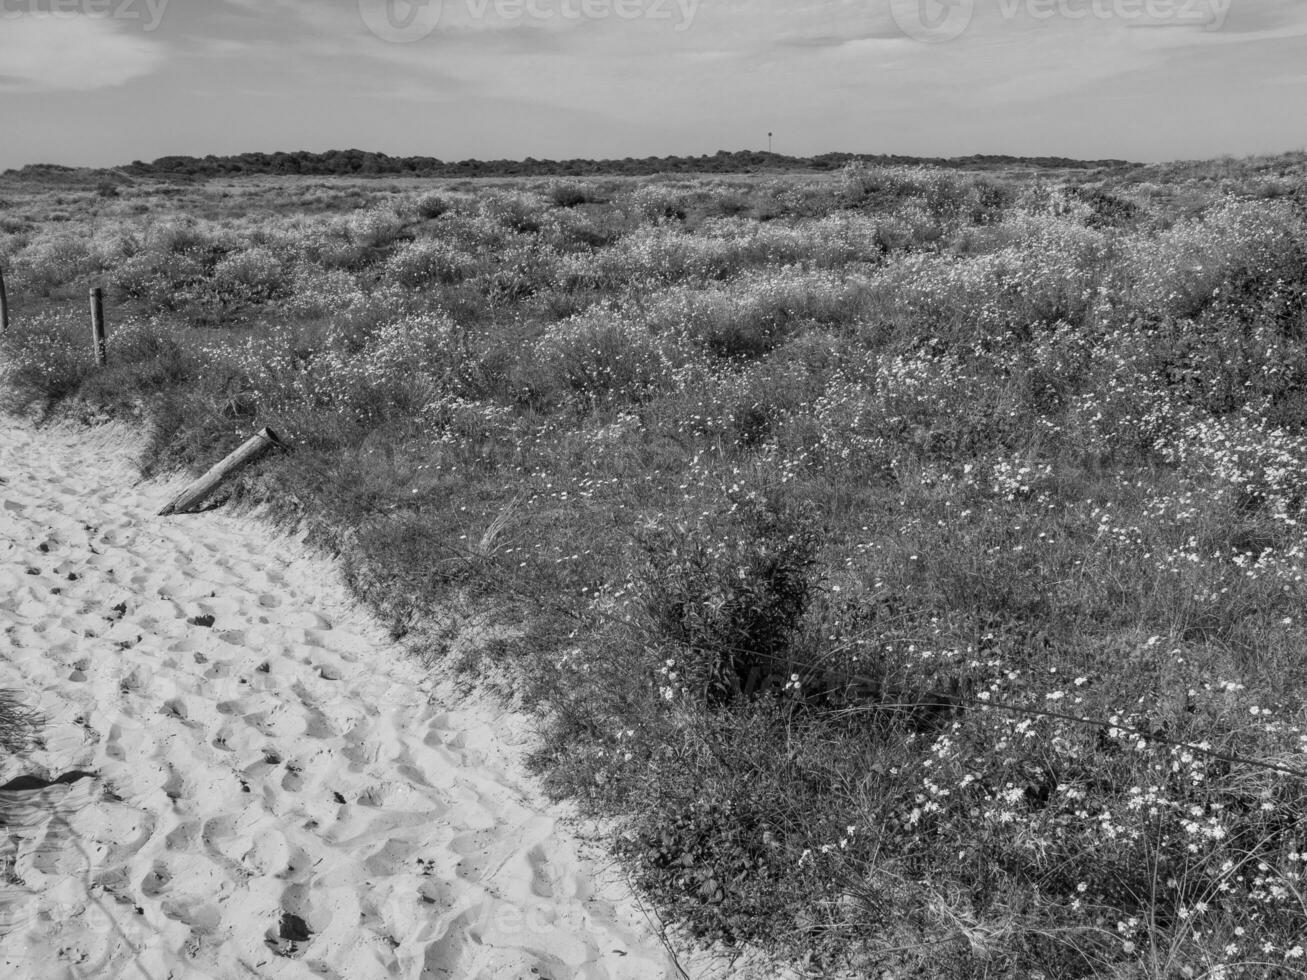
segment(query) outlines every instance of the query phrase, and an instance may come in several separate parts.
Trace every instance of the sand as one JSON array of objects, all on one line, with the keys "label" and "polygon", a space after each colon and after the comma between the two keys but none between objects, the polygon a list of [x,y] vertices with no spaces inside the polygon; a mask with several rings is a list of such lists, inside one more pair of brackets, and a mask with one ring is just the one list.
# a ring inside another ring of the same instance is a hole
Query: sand
[{"label": "sand", "polygon": [[65,781],[0,794],[0,977],[279,978],[658,978],[682,976],[641,910],[597,850],[573,835],[565,811],[546,802],[519,764],[529,733],[522,721],[487,702],[434,695],[431,676],[391,643],[349,598],[332,564],[255,519],[218,512],[171,518],[154,516],[181,485],[137,480],[130,429],[42,427],[0,418],[0,687],[19,691],[46,716],[42,745],[22,760],[5,759],[0,784],[22,775]]}]

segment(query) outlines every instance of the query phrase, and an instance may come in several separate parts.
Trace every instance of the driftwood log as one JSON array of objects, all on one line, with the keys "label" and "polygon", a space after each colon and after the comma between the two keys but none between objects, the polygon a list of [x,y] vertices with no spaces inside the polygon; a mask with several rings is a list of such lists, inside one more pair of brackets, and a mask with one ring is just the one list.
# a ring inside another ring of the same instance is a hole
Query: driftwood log
[{"label": "driftwood log", "polygon": [[160,516],[193,512],[228,478],[244,467],[257,460],[273,447],[284,448],[284,444],[272,429],[264,428],[181,492],[171,503],[160,512]]}]

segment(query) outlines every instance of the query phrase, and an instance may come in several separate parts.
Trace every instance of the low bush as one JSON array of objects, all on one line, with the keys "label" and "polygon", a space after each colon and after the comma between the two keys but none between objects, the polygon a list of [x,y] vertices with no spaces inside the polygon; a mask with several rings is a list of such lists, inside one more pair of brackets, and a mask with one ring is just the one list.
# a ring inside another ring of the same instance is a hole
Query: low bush
[{"label": "low bush", "polygon": [[686,525],[656,524],[643,530],[637,539],[642,559],[632,585],[641,606],[645,632],[667,656],[661,675],[667,679],[659,694],[669,701],[681,694],[714,706],[783,686],[795,669],[790,647],[820,586],[816,578],[819,535],[813,515],[782,499],[749,495],[732,499],[719,511]]},{"label": "low bush", "polygon": [[434,284],[447,284],[459,282],[473,273],[477,267],[477,258],[441,239],[433,238],[419,238],[404,245],[389,258],[385,267],[386,276],[404,287],[419,288]]},{"label": "low bush", "polygon": [[587,186],[579,182],[569,181],[560,181],[550,185],[547,190],[547,195],[549,199],[556,207],[571,208],[588,203],[593,199]]},{"label": "low bush", "polygon": [[451,203],[447,197],[438,193],[430,193],[419,198],[414,206],[418,216],[426,220],[432,220],[437,218],[449,211],[451,207]]},{"label": "low bush", "polygon": [[629,196],[629,204],[643,219],[651,221],[674,220],[684,220],[687,215],[687,203],[684,191],[668,185],[652,183],[645,183],[638,186]]},{"label": "low bush", "polygon": [[48,298],[56,288],[83,284],[87,277],[98,270],[99,265],[84,236],[62,233],[46,232],[33,238],[11,259],[11,269],[16,288],[29,289],[40,295]]}]

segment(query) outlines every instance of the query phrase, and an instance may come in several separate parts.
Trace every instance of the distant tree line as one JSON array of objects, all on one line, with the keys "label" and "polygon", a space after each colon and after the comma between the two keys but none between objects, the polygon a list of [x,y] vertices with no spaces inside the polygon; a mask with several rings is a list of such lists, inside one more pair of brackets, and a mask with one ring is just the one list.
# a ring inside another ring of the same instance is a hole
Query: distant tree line
[{"label": "distant tree line", "polygon": [[642,176],[663,173],[738,173],[837,170],[854,161],[886,165],[910,165],[921,164],[960,169],[991,169],[1015,167],[1096,169],[1130,166],[1125,160],[1082,161],[1059,157],[1023,157],[1004,155],[975,155],[945,159],[881,154],[827,153],[810,157],[797,157],[758,151],[719,151],[713,155],[628,158],[617,160],[570,159],[566,160],[465,160],[453,162],[422,156],[397,157],[358,150],[334,150],[321,153],[297,152],[247,153],[231,156],[166,156],[149,163],[138,161],[120,169],[134,176],[167,176],[212,177],[254,175],[473,177],[531,177],[608,175]]}]

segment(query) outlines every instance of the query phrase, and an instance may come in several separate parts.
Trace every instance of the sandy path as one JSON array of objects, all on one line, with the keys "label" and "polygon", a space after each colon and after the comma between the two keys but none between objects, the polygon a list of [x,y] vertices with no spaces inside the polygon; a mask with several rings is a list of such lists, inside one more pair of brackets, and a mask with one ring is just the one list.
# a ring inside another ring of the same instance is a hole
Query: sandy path
[{"label": "sandy path", "polygon": [[0,796],[0,977],[343,977],[663,978],[679,974],[621,888],[596,868],[519,771],[503,741],[522,729],[487,706],[430,704],[430,683],[349,601],[332,567],[254,521],[216,513],[168,519],[153,516],[178,487],[136,481],[129,434],[120,429],[42,429],[0,418],[0,686],[27,693],[46,715],[45,744],[21,769],[9,761],[0,784],[24,772],[74,781]]}]

